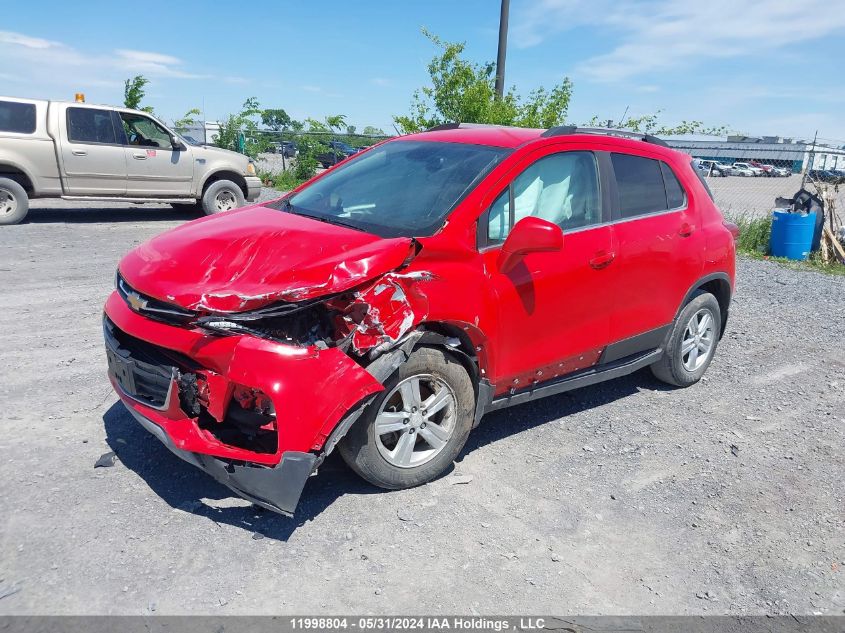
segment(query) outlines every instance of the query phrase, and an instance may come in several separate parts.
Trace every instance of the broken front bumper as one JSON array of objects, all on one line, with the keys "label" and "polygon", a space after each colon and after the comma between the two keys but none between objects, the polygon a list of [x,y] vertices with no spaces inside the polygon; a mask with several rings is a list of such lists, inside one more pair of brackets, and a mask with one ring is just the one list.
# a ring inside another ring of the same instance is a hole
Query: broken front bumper
[{"label": "broken front bumper", "polygon": [[[105,306],[104,330],[111,382],[126,407],[141,424],[181,458],[207,472],[240,495],[264,507],[291,515],[307,479],[322,458],[327,439],[342,420],[348,420],[374,394],[384,388],[378,380],[336,347],[321,350],[281,344],[249,336],[219,336],[196,328],[175,326],[149,319],[134,312],[117,293],[112,293]],[[236,402],[238,389],[261,391],[272,403],[272,423],[261,428],[272,427],[272,442],[251,445],[248,437],[238,435],[243,413]],[[203,386],[198,410],[186,397],[196,384]]]}]

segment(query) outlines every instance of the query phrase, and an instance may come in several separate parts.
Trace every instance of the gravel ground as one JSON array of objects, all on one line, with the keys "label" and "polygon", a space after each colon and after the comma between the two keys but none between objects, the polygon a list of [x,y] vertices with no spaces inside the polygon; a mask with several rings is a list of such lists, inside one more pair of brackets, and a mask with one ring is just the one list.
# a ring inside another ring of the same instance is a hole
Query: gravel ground
[{"label": "gravel ground", "polygon": [[[845,279],[785,269],[769,262],[741,260],[737,294],[726,336],[704,381],[686,390],[668,390],[644,371],[626,378],[489,415],[473,434],[453,472],[430,485],[387,493],[366,485],[333,456],[309,482],[295,520],[259,511],[174,456],[134,422],[117,401],[106,379],[99,318],[119,257],[134,245],[191,217],[167,208],[70,209],[67,203],[37,203],[28,223],[0,229],[0,301],[7,324],[0,334],[5,369],[0,384],[1,462],[0,597],[0,613],[117,614],[372,612],[379,613],[786,614],[845,612],[845,498],[845,429],[842,318],[845,313]],[[94,463],[108,450],[118,453],[114,467],[94,469]]]}]

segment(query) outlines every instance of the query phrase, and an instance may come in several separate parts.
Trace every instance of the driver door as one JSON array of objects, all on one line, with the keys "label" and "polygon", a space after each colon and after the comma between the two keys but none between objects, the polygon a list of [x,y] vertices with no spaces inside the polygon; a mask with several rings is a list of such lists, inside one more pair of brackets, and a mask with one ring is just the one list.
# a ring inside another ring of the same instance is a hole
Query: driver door
[{"label": "driver door", "polygon": [[127,196],[148,197],[186,197],[192,194],[193,170],[193,155],[190,147],[180,151],[173,148],[170,132],[149,117],[132,112],[119,112],[126,138],[125,159],[127,170]]},{"label": "driver door", "polygon": [[[608,222],[610,207],[601,195],[599,161],[593,151],[564,151],[552,146],[528,157],[504,179],[509,184],[493,192],[495,197],[478,223],[486,272],[499,309],[494,376],[497,394],[512,389],[520,390],[596,364],[609,340],[609,327],[612,302],[610,277],[616,273],[612,264],[615,251],[613,231]],[[557,224],[563,230],[563,247],[561,251],[528,253],[506,270],[500,269],[502,245],[519,220],[528,216],[536,216]]]}]

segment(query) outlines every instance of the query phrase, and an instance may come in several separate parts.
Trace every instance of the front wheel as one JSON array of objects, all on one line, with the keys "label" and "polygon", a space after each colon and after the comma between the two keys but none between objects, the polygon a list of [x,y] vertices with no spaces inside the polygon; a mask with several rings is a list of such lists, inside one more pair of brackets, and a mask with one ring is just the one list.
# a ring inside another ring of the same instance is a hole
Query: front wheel
[{"label": "front wheel", "polygon": [[29,200],[25,190],[17,181],[7,178],[0,178],[0,225],[9,225],[16,224],[22,221],[28,213],[29,207]]},{"label": "front wheel", "polygon": [[202,209],[206,215],[211,215],[235,209],[245,204],[245,198],[242,189],[234,182],[227,180],[218,180],[207,187],[202,198]]},{"label": "front wheel", "polygon": [[660,380],[674,386],[687,387],[699,381],[707,369],[715,352],[721,331],[721,311],[717,300],[712,294],[700,291],[680,312],[664,345],[664,356],[651,366],[652,373]]},{"label": "front wheel", "polygon": [[384,384],[385,388],[370,405],[339,445],[339,450],[345,462],[360,476],[374,485],[388,489],[403,489],[427,483],[443,473],[455,459],[464,445],[472,426],[475,398],[473,386],[465,368],[453,357],[438,348],[421,347],[414,351],[409,358]]}]

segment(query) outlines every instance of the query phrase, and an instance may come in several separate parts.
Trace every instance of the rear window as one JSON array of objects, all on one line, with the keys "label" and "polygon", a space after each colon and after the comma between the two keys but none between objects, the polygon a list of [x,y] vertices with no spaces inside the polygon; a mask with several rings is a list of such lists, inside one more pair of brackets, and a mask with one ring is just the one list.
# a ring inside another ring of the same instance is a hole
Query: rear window
[{"label": "rear window", "polygon": [[0,131],[27,134],[35,133],[36,125],[36,109],[35,104],[4,101],[0,101]]},{"label": "rear window", "polygon": [[114,144],[118,143],[110,111],[91,108],[80,108],[72,107],[67,109],[68,131],[68,138],[71,142]]}]

